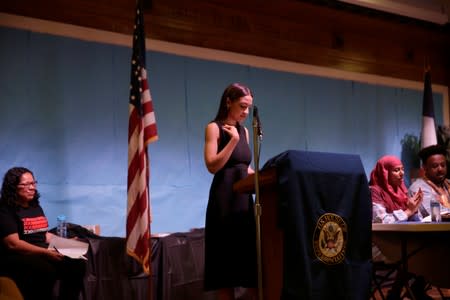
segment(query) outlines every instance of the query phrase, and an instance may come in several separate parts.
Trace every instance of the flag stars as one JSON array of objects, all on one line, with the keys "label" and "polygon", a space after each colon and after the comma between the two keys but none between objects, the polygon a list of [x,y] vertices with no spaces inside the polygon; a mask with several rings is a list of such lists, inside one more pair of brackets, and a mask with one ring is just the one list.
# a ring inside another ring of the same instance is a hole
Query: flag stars
[{"label": "flag stars", "polygon": [[[147,152],[147,144],[157,139],[156,123],[154,119],[154,114],[152,105],[143,105],[142,101],[150,103],[151,99],[145,72],[145,55],[144,12],[141,8],[142,2],[138,0],[136,8],[135,28],[132,36],[133,46],[131,73],[130,103],[132,108],[129,120],[129,128],[139,128],[139,130],[129,130],[129,159],[139,163],[128,169],[128,192],[127,233],[127,249],[129,254],[134,257],[141,263],[144,270],[148,275],[150,272],[150,266],[149,259],[151,256],[150,238],[149,223],[151,221],[148,217],[150,213],[148,186],[148,175],[149,173],[147,156],[140,155]],[[131,177],[137,184],[131,184]],[[136,195],[143,195],[144,197],[136,198]],[[144,87],[140,87],[144,83]],[[148,92],[144,93],[143,90]]]}]

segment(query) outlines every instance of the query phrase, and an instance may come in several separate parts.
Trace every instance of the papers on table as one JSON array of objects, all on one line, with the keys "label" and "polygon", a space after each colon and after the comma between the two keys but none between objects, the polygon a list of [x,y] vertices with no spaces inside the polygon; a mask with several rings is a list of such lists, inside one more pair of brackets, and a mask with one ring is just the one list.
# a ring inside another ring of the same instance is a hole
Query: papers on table
[{"label": "papers on table", "polygon": [[[426,223],[430,223],[431,221],[431,215],[427,215],[429,216],[423,218],[421,221],[421,222]],[[441,218],[442,220],[446,219],[445,217],[450,213],[447,211],[441,211],[440,214],[441,214]]]},{"label": "papers on table", "polygon": [[64,255],[71,258],[76,259],[88,259],[84,256],[87,252],[89,244],[84,242],[73,239],[64,238],[54,235],[51,239],[50,243],[48,247],[50,249],[54,249]]}]

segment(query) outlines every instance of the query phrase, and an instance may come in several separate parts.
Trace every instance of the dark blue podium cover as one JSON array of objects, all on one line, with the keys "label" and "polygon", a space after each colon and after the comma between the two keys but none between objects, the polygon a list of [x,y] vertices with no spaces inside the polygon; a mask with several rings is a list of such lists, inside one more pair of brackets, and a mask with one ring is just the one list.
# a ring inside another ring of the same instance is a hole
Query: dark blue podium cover
[{"label": "dark blue podium cover", "polygon": [[355,155],[300,151],[289,150],[278,155],[267,162],[262,169],[276,166],[279,198],[279,223],[284,233],[283,283],[282,300],[301,299],[369,299],[371,275],[371,230],[372,208],[367,179],[359,156]]}]

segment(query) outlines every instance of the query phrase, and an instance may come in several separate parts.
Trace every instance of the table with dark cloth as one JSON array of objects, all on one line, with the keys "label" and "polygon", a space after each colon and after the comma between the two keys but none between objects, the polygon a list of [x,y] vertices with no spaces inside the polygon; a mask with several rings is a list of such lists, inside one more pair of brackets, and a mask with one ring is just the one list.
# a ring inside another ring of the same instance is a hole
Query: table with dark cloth
[{"label": "table with dark cloth", "polygon": [[[152,255],[151,260],[152,270],[151,281],[148,275],[143,272],[141,266],[131,257],[126,254],[126,238],[114,237],[105,237],[85,234],[84,230],[74,233],[74,228],[79,228],[75,225],[70,225],[69,230],[72,236],[80,236],[85,241],[89,243],[89,249],[87,255],[87,270],[84,280],[84,290],[80,300],[123,300],[127,299],[140,300],[186,300],[190,299],[203,300],[214,299],[214,292],[203,292],[203,283],[204,229],[198,229],[188,232],[173,233],[165,236],[151,238],[152,246]],[[147,294],[151,289],[151,295]]]}]

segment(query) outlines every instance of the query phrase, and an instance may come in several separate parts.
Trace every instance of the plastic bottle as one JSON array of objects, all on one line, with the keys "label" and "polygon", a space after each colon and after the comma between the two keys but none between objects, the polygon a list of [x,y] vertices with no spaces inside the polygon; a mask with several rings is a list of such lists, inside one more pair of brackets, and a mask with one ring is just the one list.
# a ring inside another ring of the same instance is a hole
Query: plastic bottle
[{"label": "plastic bottle", "polygon": [[57,216],[57,235],[61,237],[67,238],[67,225],[66,216],[64,215],[61,215]]},{"label": "plastic bottle", "polygon": [[441,222],[440,205],[440,201],[439,203],[438,199],[431,199],[430,205],[431,217],[431,222]]}]

